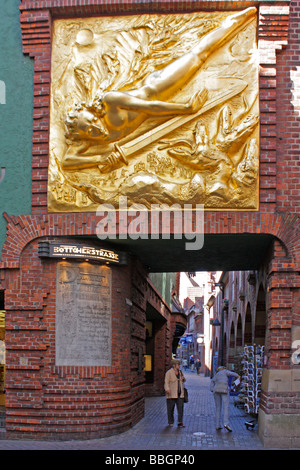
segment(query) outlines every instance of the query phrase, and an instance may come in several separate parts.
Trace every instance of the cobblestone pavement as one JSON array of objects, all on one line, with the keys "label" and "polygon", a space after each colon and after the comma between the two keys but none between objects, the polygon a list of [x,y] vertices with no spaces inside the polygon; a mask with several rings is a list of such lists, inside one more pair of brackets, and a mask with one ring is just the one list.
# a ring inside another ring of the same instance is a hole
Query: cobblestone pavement
[{"label": "cobblestone pavement", "polygon": [[165,397],[154,397],[146,398],[145,417],[132,428],[124,433],[101,439],[62,441],[50,441],[0,440],[0,450],[101,450],[112,451],[137,450],[174,451],[223,450],[260,450],[264,449],[258,437],[256,428],[248,431],[244,423],[251,418],[240,408],[234,406],[235,397],[230,397],[230,422],[233,432],[231,433],[224,429],[217,431],[215,427],[215,410],[213,396],[209,389],[210,379],[201,375],[197,376],[195,372],[187,371],[185,373],[187,380],[186,384],[189,391],[189,400],[184,409],[184,418],[185,428],[178,428],[176,421],[177,414],[175,410],[175,425],[171,428],[167,425],[166,402]]}]

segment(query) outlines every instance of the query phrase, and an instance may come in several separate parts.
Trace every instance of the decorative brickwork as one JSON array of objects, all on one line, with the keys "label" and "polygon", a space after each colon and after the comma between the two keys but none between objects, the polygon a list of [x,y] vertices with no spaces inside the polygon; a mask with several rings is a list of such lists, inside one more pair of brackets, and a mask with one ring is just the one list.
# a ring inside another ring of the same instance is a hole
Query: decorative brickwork
[{"label": "decorative brickwork", "polygon": [[[170,310],[147,279],[143,268],[133,258],[127,266],[111,266],[113,295],[112,302],[112,366],[55,366],[56,260],[38,258],[38,237],[25,245],[20,258],[21,263],[17,277],[14,269],[8,269],[5,283],[6,291],[6,431],[7,437],[45,438],[49,436],[56,439],[101,437],[126,430],[143,417],[145,389],[142,361],[145,350],[145,332],[146,306],[148,301],[164,319],[165,326],[159,341],[160,347],[158,352],[162,366],[156,378],[156,387],[161,395],[163,391],[164,370],[170,360],[166,330],[172,330],[172,320]],[[74,239],[65,237],[64,241],[74,243]],[[49,236],[49,240],[60,240]],[[133,304],[125,302],[129,298]]]},{"label": "decorative brickwork", "polygon": [[[300,243],[298,219],[300,183],[299,172],[299,66],[299,2],[203,1],[188,2],[176,1],[165,2],[117,1],[112,3],[95,0],[23,0],[20,5],[23,52],[34,58],[33,132],[32,163],[32,214],[18,217],[7,215],[7,237],[1,256],[0,286],[6,292],[7,326],[7,365],[9,373],[7,387],[7,429],[13,436],[42,437],[56,433],[56,438],[64,438],[68,435],[80,434],[80,438],[108,434],[126,429],[143,415],[144,381],[138,370],[141,351],[144,346],[144,329],[146,302],[150,303],[167,319],[169,314],[167,307],[159,305],[161,301],[146,279],[145,273],[134,259],[127,268],[114,268],[115,298],[113,317],[115,324],[113,343],[118,360],[112,368],[70,368],[54,366],[55,321],[54,276],[54,261],[42,264],[37,254],[38,240],[56,237],[94,237],[98,218],[93,213],[59,214],[47,214],[47,196],[51,46],[51,23],[57,17],[146,13],[185,12],[201,10],[235,10],[254,5],[258,6],[259,83],[261,129],[260,152],[260,204],[258,212],[207,212],[205,218],[205,234],[268,234],[273,236],[274,242],[272,250],[262,262],[267,296],[267,369],[271,375],[274,370],[293,372],[298,366],[291,363],[291,345],[295,329],[300,326],[299,298],[299,271]],[[300,413],[290,405],[291,399],[299,400],[299,392],[291,389],[286,392],[273,390],[271,380],[264,385],[262,434],[268,441],[274,436],[274,430],[269,423],[273,415],[282,412]],[[170,341],[173,327],[169,318],[163,334]],[[108,403],[112,410],[110,415],[100,399],[103,390],[107,395]],[[134,300],[130,309],[123,300],[130,297]],[[162,363],[167,366],[169,358],[166,354]],[[92,392],[88,395],[86,391],[87,382]],[[161,385],[163,371],[161,367],[159,380]],[[80,414],[80,425],[75,424]]]}]

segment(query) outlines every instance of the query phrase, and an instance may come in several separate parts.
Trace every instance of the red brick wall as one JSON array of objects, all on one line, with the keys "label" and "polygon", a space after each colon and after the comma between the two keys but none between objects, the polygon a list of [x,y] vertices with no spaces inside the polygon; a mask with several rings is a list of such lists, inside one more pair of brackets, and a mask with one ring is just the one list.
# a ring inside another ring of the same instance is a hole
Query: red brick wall
[{"label": "red brick wall", "polygon": [[[6,397],[6,420],[8,437],[25,436],[29,437],[37,435],[41,438],[52,434],[58,439],[80,435],[84,432],[84,437],[100,436],[127,429],[143,414],[143,393],[137,392],[137,384],[130,385],[130,377],[138,372],[131,365],[131,346],[130,341],[132,324],[130,310],[124,300],[131,297],[131,265],[124,267],[112,267],[112,284],[113,288],[112,311],[112,367],[77,367],[55,366],[55,324],[56,260],[38,258],[38,244],[36,240],[27,245],[22,254],[22,265],[18,276],[10,275],[6,291],[6,348],[7,352]],[[131,407],[135,410],[132,416]]]},{"label": "red brick wall", "polygon": [[[161,367],[157,367],[156,380],[156,391],[161,394],[163,390],[163,381],[166,364],[169,360],[170,341],[166,337],[166,331],[171,329],[171,314],[169,308],[162,301],[161,297],[148,281],[145,272],[137,260],[132,259],[127,266],[112,266],[112,367],[80,366],[55,366],[56,260],[38,258],[38,237],[26,245],[20,257],[20,265],[18,270],[7,270],[5,278],[6,310],[6,429],[8,438],[26,437],[45,438],[51,437],[56,439],[101,437],[125,430],[142,418],[144,413],[145,375],[143,368],[143,355],[145,351],[145,331],[146,305],[148,301],[166,320],[165,326],[157,339],[160,350]],[[74,242],[72,238],[63,240]],[[61,240],[47,237],[50,240]]]},{"label": "red brick wall", "polygon": [[[58,373],[51,363],[53,359],[54,321],[53,268],[42,272],[37,260],[30,255],[30,249],[34,248],[36,256],[36,238],[48,236],[75,236],[95,235],[96,214],[47,214],[47,201],[51,28],[52,17],[147,12],[179,12],[184,11],[244,8],[257,3],[252,1],[226,2],[198,1],[194,2],[103,2],[91,0],[23,0],[20,5],[23,52],[33,57],[35,65],[34,74],[32,174],[32,214],[16,218],[7,216],[8,226],[7,239],[2,252],[0,277],[1,287],[6,289],[6,297],[8,304],[8,359],[16,386],[8,398],[10,409],[15,405],[17,395],[21,398],[22,406],[18,413],[8,415],[8,428],[13,430],[16,422],[20,431],[23,410],[32,417],[31,429],[38,429],[43,402],[55,416],[54,403],[45,401],[43,375],[35,372],[41,368],[57,375],[57,381],[64,379],[64,385],[68,384],[70,395],[63,396],[58,386],[56,397],[60,399],[67,416],[72,414],[66,409],[71,400],[74,376],[80,384],[85,373],[90,375],[84,379],[92,382],[95,374],[106,374],[106,383],[112,384],[114,379],[109,371],[68,370]],[[265,268],[268,281],[268,368],[292,367],[289,358],[291,343],[291,326],[300,324],[299,301],[297,297],[300,244],[298,220],[299,200],[299,111],[298,90],[294,81],[299,75],[299,0],[285,4],[264,4],[259,2],[259,24],[258,35],[260,70],[259,75],[261,123],[260,166],[260,205],[258,211],[250,212],[207,212],[205,219],[205,233],[265,233],[273,235],[275,240],[274,250]],[[133,371],[139,348],[143,343],[141,328],[144,312],[141,290],[133,281],[133,293],[137,299],[131,312],[135,333],[131,335],[132,361],[131,380],[134,385],[134,398],[137,402],[142,400],[143,386]],[[30,369],[21,369],[15,347],[18,342],[21,337],[20,350],[26,352],[31,343]],[[120,427],[126,427],[130,422],[129,409],[122,405]],[[32,385],[33,406],[29,401],[22,390],[23,381]],[[124,403],[130,402],[127,377],[120,393]],[[95,417],[89,417],[88,432],[92,432]],[[118,367],[113,373],[118,375],[121,385],[123,372]],[[266,400],[265,409],[272,413],[272,404]],[[118,319],[127,329],[129,318]],[[119,277],[118,271],[116,283],[122,285],[124,279]],[[36,285],[35,279],[42,279],[41,283]],[[139,282],[146,283],[142,275]],[[33,288],[28,295],[28,287]],[[138,419],[139,411],[133,419]],[[21,324],[23,333],[19,334]]]},{"label": "red brick wall", "polygon": [[300,54],[299,5],[299,1],[292,1],[290,7],[290,24],[287,48],[277,55],[277,81],[278,97],[276,109],[277,125],[277,209],[285,211],[299,213],[300,172],[299,159],[300,148],[299,143],[300,106],[299,102],[300,96],[299,82],[300,78],[300,73],[299,69],[300,63]]}]

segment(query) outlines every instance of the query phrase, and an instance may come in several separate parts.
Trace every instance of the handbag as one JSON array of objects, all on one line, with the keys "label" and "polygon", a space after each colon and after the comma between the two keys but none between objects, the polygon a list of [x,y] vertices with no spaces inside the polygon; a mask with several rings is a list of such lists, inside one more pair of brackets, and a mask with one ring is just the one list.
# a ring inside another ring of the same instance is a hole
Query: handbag
[{"label": "handbag", "polygon": [[219,382],[215,384],[213,392],[217,393],[226,394],[228,393],[228,384],[223,382]]},{"label": "handbag", "polygon": [[[187,403],[188,401],[188,391],[186,387],[183,387],[184,395],[184,403]],[[180,374],[182,378],[183,376],[182,371],[180,371]]]}]

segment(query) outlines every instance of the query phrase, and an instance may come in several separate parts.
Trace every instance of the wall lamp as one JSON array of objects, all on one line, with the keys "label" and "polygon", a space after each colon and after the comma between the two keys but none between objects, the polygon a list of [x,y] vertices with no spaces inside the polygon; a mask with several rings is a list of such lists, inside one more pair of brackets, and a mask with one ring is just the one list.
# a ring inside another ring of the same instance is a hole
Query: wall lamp
[{"label": "wall lamp", "polygon": [[219,287],[222,291],[224,288],[224,283],[222,282],[217,282],[216,284],[215,282],[215,287]]},{"label": "wall lamp", "polygon": [[210,309],[214,304],[216,299],[214,295],[211,295],[206,304],[207,309],[210,310]]}]

